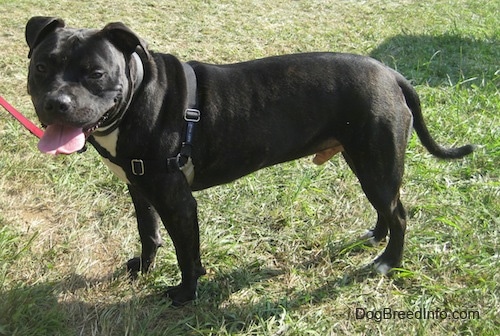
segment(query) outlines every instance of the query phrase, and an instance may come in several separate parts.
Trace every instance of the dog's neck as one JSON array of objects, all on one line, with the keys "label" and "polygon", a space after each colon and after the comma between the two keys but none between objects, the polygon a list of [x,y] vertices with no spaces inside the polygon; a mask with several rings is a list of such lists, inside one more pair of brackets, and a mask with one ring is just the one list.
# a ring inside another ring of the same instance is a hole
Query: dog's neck
[{"label": "dog's neck", "polygon": [[120,114],[119,118],[109,126],[103,128],[103,132],[97,132],[93,134],[90,141],[103,158],[104,163],[107,165],[116,176],[127,183],[130,183],[127,178],[125,171],[118,165],[111,162],[110,157],[116,157],[117,153],[117,144],[119,132],[118,126],[122,117],[123,117],[135,94],[140,88],[144,78],[144,66],[140,57],[137,53],[133,53],[129,62],[129,97],[123,110],[119,112]]},{"label": "dog's neck", "polygon": [[128,64],[128,71],[129,75],[128,79],[129,83],[128,92],[127,96],[117,108],[117,111],[111,119],[109,124],[105,126],[99,128],[91,135],[98,136],[105,136],[110,133],[118,127],[118,125],[125,114],[132,101],[135,94],[139,89],[143,81],[144,75],[144,66],[140,57],[137,53],[133,53],[130,58]]}]

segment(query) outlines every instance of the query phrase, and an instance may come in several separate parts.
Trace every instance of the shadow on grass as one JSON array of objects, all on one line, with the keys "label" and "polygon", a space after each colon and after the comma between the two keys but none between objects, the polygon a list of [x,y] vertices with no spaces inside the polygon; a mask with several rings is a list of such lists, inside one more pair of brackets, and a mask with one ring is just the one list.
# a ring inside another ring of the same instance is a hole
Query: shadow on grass
[{"label": "shadow on grass", "polygon": [[[280,318],[284,310],[289,311],[299,310],[304,305],[319,304],[325,300],[331,300],[338,296],[338,288],[350,285],[354,280],[360,281],[371,273],[368,269],[361,269],[342,278],[330,281],[326,280],[324,284],[316,289],[293,292],[288,297],[272,298],[267,285],[273,278],[283,274],[283,271],[258,266],[254,263],[221,273],[210,279],[202,280],[199,286],[199,300],[179,308],[172,307],[169,300],[164,298],[162,291],[152,294],[146,289],[140,289],[131,298],[105,297],[101,300],[83,301],[74,293],[79,290],[103,283],[110,283],[114,286],[113,274],[109,274],[100,279],[88,278],[73,274],[62,280],[17,287],[1,292],[0,303],[0,335],[145,335],[189,335],[210,334],[224,329],[229,334],[237,332],[250,332],[270,318]],[[256,288],[259,292],[255,301],[240,303],[229,299],[232,295]]]},{"label": "shadow on grass", "polygon": [[399,35],[389,38],[371,52],[370,56],[395,69],[418,85],[425,84],[432,86],[451,85],[476,78],[480,81],[485,77],[492,76],[498,70],[499,44],[498,38],[493,37],[480,40],[453,34],[446,34],[437,36],[427,35]]},{"label": "shadow on grass", "polygon": [[[58,303],[58,294],[61,293],[61,287],[67,285],[68,281],[60,281],[39,283],[29,286],[15,286],[11,289],[6,291],[2,288],[0,295],[0,335],[72,335],[73,329],[69,328],[67,321],[70,319],[65,308]],[[72,281],[72,288],[76,289],[75,285],[85,287],[87,279],[74,275]],[[74,282],[77,277],[78,281]]]}]

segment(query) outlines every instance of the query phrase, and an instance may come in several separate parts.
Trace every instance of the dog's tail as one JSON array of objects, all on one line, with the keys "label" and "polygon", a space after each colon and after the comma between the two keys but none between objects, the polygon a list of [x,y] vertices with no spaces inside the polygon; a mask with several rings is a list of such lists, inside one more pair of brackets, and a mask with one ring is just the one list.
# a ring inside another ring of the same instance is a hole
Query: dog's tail
[{"label": "dog's tail", "polygon": [[473,152],[476,147],[470,144],[464,146],[452,148],[447,148],[443,147],[437,143],[435,141],[431,135],[426,125],[422,114],[420,100],[415,90],[411,85],[404,77],[397,73],[396,78],[399,85],[404,95],[406,102],[412,113],[413,117],[413,126],[420,140],[426,149],[433,155],[439,158],[446,159],[456,159],[461,158]]}]

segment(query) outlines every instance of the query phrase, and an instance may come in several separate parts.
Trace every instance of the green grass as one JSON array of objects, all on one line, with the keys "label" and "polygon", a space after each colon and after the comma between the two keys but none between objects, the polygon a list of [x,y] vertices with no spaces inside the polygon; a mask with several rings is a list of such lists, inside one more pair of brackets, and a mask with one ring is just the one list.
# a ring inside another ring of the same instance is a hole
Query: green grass
[{"label": "green grass", "polygon": [[[413,82],[421,96],[429,129],[439,142],[446,145],[476,143],[481,147],[466,159],[450,162],[431,158],[415,136],[410,140],[402,199],[410,215],[403,265],[389,276],[374,275],[366,266],[384,247],[368,248],[354,239],[374,224],[375,215],[351,172],[339,156],[322,166],[314,166],[308,158],[263,170],[234,183],[196,193],[200,212],[202,258],[209,273],[200,280],[198,301],[180,309],[172,308],[160,293],[180,279],[171,242],[161,249],[153,272],[130,284],[125,275],[124,262],[140,251],[133,210],[126,188],[106,169],[93,149],[82,155],[51,158],[36,152],[36,140],[4,111],[0,112],[0,335],[437,335],[500,335],[500,260],[499,255],[500,177],[500,85],[499,10],[495,1],[322,1],[318,0],[276,1],[134,1],[0,1],[0,95],[32,119],[36,119],[26,90],[27,48],[24,42],[24,25],[32,15],[56,15],[64,18],[71,27],[101,27],[112,21],[123,21],[147,40],[152,49],[175,54],[183,60],[195,59],[210,62],[231,62],[284,53],[329,50],[368,54],[399,70]],[[381,319],[355,319],[356,308],[377,312],[386,308],[403,311],[478,311],[480,318],[414,319]]]}]

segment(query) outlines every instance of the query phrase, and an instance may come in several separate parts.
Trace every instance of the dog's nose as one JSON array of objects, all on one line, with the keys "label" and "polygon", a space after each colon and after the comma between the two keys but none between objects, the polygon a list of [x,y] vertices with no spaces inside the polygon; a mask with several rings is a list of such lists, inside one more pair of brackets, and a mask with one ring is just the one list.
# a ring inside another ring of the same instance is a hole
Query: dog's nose
[{"label": "dog's nose", "polygon": [[44,107],[45,112],[54,113],[66,113],[70,109],[72,101],[70,96],[63,94],[59,94],[57,95],[53,95],[48,97],[45,102]]}]

